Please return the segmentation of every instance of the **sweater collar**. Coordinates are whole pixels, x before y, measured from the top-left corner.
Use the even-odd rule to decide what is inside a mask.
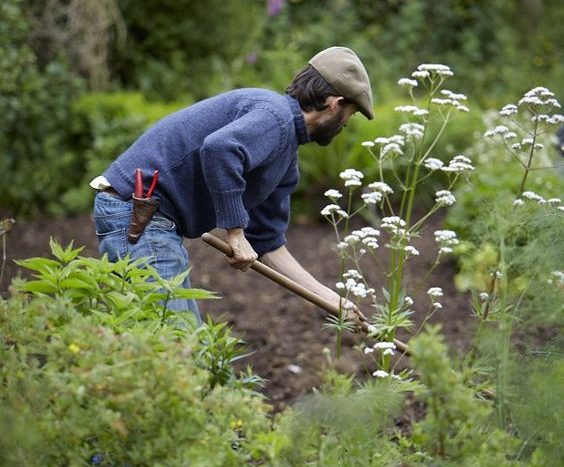
[[[298,101],[293,97],[285,93],[285,97],[289,103],[292,112],[294,116],[294,121],[298,142],[300,145],[310,142],[310,139],[307,130],[306,124]]]

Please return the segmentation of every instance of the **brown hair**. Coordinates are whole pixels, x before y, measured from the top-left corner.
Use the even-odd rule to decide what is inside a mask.
[[[326,98],[330,96],[337,96],[339,95],[315,69],[309,64],[295,75],[291,83],[286,89],[286,93],[297,99],[302,110],[306,112],[314,110],[322,110],[327,107],[325,103]]]

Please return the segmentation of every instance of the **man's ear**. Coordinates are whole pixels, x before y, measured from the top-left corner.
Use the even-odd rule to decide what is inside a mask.
[[[342,96],[328,96],[326,99],[325,103],[331,111],[332,112],[334,112],[338,110],[340,106],[342,106],[345,100],[346,99]]]

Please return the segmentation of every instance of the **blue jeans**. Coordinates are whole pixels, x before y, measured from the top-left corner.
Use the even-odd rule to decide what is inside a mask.
[[[98,242],[100,255],[107,254],[110,261],[115,261],[129,254],[131,259],[146,259],[146,263],[154,267],[163,279],[169,279],[187,270],[189,266],[189,259],[187,250],[183,245],[183,238],[178,233],[174,222],[157,211],[146,227],[138,242],[134,244],[127,241],[127,231],[132,213],[132,202],[124,201],[110,194],[103,192],[98,192],[95,198],[93,214]],[[167,308],[178,312],[189,311],[195,315],[199,326],[202,322],[196,300],[176,299],[168,302]],[[182,285],[186,288],[192,287],[188,276]]]

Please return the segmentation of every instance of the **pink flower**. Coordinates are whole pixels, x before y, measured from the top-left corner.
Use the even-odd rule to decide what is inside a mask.
[[[285,0],[268,0],[267,3],[267,12],[268,16],[272,17],[276,16],[280,13],[285,2]]]

